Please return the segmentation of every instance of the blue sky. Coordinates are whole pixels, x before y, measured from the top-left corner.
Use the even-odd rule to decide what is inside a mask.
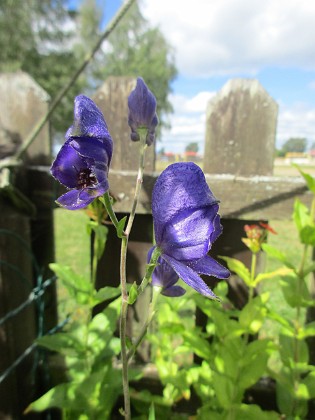
[[[205,111],[208,102],[230,78],[256,78],[279,105],[278,123],[276,141],[278,147],[291,137],[306,137],[311,145],[315,138],[315,3],[311,0],[204,0],[140,0],[140,6],[143,14],[151,24],[158,26],[174,49],[179,75],[172,85],[173,92],[170,98],[174,107],[174,114],[169,118],[173,129],[163,133],[162,144],[158,144],[157,148],[164,146],[166,150],[182,152],[189,141],[197,141],[202,151],[205,127]],[[111,18],[122,4],[122,0],[99,0],[99,4],[105,7],[105,17],[104,24]],[[81,0],[70,0],[75,7]]]

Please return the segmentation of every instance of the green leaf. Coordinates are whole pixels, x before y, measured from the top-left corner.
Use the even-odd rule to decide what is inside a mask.
[[[92,285],[90,281],[83,276],[76,274],[70,267],[61,265],[56,263],[52,263],[48,265],[55,273],[61,282],[67,290],[70,296],[73,297],[78,304],[88,304],[93,294],[94,290]]]
[[[249,286],[251,285],[251,278],[250,273],[247,267],[240,261],[236,259],[228,257],[222,256],[220,256],[220,258],[227,262],[228,269],[234,272]]]
[[[63,383],[51,389],[41,397],[35,401],[30,404],[27,408],[24,413],[28,413],[32,411],[40,412],[48,409],[49,408],[55,408],[84,410],[86,409],[84,401],[76,400],[75,395],[76,389],[78,384],[74,383]]]
[[[107,239],[108,234],[108,230],[107,226],[104,225],[92,220],[90,220],[87,225],[87,226],[89,233],[94,232],[95,236],[94,241],[95,239],[95,250],[97,257],[98,261],[100,259],[103,254],[105,247]]]
[[[212,354],[211,347],[208,341],[200,335],[201,333],[199,329],[197,328],[192,329],[194,330],[185,330],[182,335],[185,344],[198,356],[206,360],[210,358]]]
[[[267,364],[269,356],[269,340],[257,340],[248,344],[244,352],[242,359],[238,362],[242,364],[240,379],[237,385],[244,390],[255,384],[262,375],[266,372]]]
[[[281,278],[280,283],[284,297],[288,304],[292,307],[304,306],[302,307],[308,306],[310,301],[311,301],[311,297],[309,293],[308,288],[304,279],[300,279],[295,273],[291,272],[290,274],[286,275]]]
[[[242,404],[239,406],[237,406],[236,411],[236,420],[254,420],[252,419],[259,420],[278,420],[279,418],[279,414],[275,412],[271,411],[263,411],[259,406],[252,404]]]
[[[311,244],[311,245],[315,244],[315,231],[314,224],[310,216],[310,212],[308,207],[301,202],[300,200],[296,199],[294,205],[293,218],[299,233],[300,239],[302,243],[307,244]]]
[[[118,224],[116,230],[118,238],[122,238],[124,235],[124,231],[125,225],[127,218],[127,216],[124,217],[118,221]]]
[[[305,244],[310,245],[314,247],[315,245],[315,225],[313,224],[311,225],[307,225],[302,228],[300,232],[300,238],[302,243]]]
[[[239,321],[240,325],[250,333],[253,334],[257,333],[261,328],[265,319],[267,311],[264,300],[269,296],[265,295],[260,295],[249,301],[240,312]]]
[[[310,265],[305,268],[304,267],[303,273],[303,277],[306,277],[309,273],[314,272],[315,272],[315,262],[312,262]]]
[[[308,374],[302,381],[302,385],[303,384],[307,387],[308,397],[309,399],[314,398],[315,398],[315,371],[313,371],[309,373]]]
[[[261,281],[273,279],[276,277],[282,276],[290,273],[291,271],[291,269],[283,267],[280,268],[272,272],[263,273],[259,273],[255,278],[253,286],[256,287]]]
[[[263,251],[267,253],[267,255],[281,262],[286,266],[289,268],[293,269],[295,268],[293,264],[288,261],[285,253],[282,252],[276,248],[267,243],[263,243],[262,246]]]
[[[307,324],[299,330],[298,335],[298,339],[300,339],[301,340],[306,338],[309,337],[315,336],[315,321],[314,321]]]
[[[131,305],[137,300],[138,294],[138,287],[136,283],[137,282],[134,282],[131,287],[129,291],[128,300],[128,304]]]
[[[83,341],[81,339],[80,334],[77,333],[77,331],[71,331],[67,332],[59,332],[53,335],[48,335],[41,337],[36,340],[37,344],[46,348],[53,351],[56,351],[66,356],[74,356],[79,357],[83,354],[85,350]],[[83,330],[86,326],[82,326],[82,336],[84,335]]]
[[[290,332],[290,335],[293,335],[295,331],[295,330],[292,324],[285,318],[279,314],[279,313],[268,308],[268,311],[267,316],[271,319],[277,322],[285,329]]]
[[[215,393],[216,396],[221,407],[225,409],[229,409],[233,403],[233,399],[235,401],[236,397],[234,394],[235,389],[235,385],[228,377],[224,376],[223,375],[216,372],[213,372],[213,385]]]
[[[155,420],[155,415],[154,402],[152,402],[150,406],[148,420]]]
[[[315,193],[315,178],[314,178],[309,174],[308,174],[301,170],[301,168],[296,164],[292,164],[300,173],[306,182],[308,188],[314,195]]]
[[[299,357],[299,363],[308,363],[309,357],[308,349],[307,345],[305,341],[301,340],[295,341],[294,337],[283,334],[279,334],[280,353],[281,359],[284,365],[289,367],[292,366],[295,355],[298,351]]]
[[[120,286],[118,287],[114,287],[106,286],[96,291],[95,292],[93,297],[94,303],[95,304],[96,304],[110,300],[120,295]]]
[[[307,401],[305,400],[298,399],[295,393],[295,389],[291,390],[286,386],[279,382],[276,383],[276,388],[277,404],[281,412],[282,413],[288,416],[288,418],[292,418],[292,414],[294,411],[295,417],[293,418],[305,418],[307,411]]]

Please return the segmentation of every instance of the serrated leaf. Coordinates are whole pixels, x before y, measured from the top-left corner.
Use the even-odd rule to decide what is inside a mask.
[[[26,414],[32,411],[40,412],[45,410],[49,408],[76,409],[81,410],[79,409],[85,410],[84,402],[76,401],[75,395],[77,384],[73,383],[64,383],[58,385],[50,390],[42,396],[28,406],[24,413]]]
[[[299,279],[295,273],[291,272],[290,274],[286,275],[281,278],[280,283],[284,297],[288,304],[292,307],[302,306],[304,307],[308,306],[310,301],[311,301],[311,297],[309,293],[308,288],[304,279]]]
[[[233,258],[222,256],[220,256],[220,258],[227,262],[228,269],[234,272],[249,286],[251,285],[251,278],[250,273],[247,267],[239,260]]]
[[[262,246],[263,251],[266,252],[267,255],[281,262],[289,268],[293,269],[295,268],[294,265],[287,260],[286,254],[285,254],[281,251],[267,243],[263,243]]]
[[[76,274],[70,267],[55,263],[52,263],[48,265],[55,273],[64,286],[67,290],[70,296],[73,297],[78,304],[89,304],[90,299],[93,293],[93,287],[89,279],[87,279],[83,276]]]

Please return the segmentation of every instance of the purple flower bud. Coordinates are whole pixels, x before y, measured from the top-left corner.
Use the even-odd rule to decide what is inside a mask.
[[[175,297],[182,296],[186,291],[181,286],[175,285],[179,279],[178,275],[168,263],[159,257],[157,262],[159,263],[155,268],[152,275],[152,285],[155,286],[160,287],[163,289],[161,293],[166,296]],[[149,250],[148,255],[147,261],[149,264],[154,248],[154,247]]]
[[[56,202],[61,206],[70,210],[74,210],[84,208],[96,198],[102,195],[109,190],[108,177],[109,165],[112,157],[113,143],[104,118],[101,112],[92,100],[82,94],[75,98],[74,105],[74,123],[68,130],[65,136],[66,140],[52,165],[51,170],[52,175],[62,184],[70,190],[62,195]]]
[[[161,258],[170,265],[181,279],[198,292],[210,298],[216,298],[215,294],[211,291],[198,274],[205,274],[220,278],[228,278],[230,274],[228,270],[212,258],[207,255],[213,243],[222,232],[218,210],[218,202],[207,185],[203,172],[197,165],[191,162],[176,163],[169,166],[161,173],[154,187],[152,197],[152,210],[155,233],[156,244],[162,251]]]
[[[156,114],[156,98],[148,88],[142,78],[138,77],[136,88],[132,91],[128,98],[129,115],[128,116],[128,123],[131,129],[131,141],[140,141],[138,129],[146,128],[148,130],[146,140],[148,146],[152,144],[155,138],[155,129],[158,123],[158,118]]]

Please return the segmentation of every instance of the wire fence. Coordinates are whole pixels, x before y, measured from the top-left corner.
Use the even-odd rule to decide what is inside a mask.
[[[30,279],[26,277],[19,267],[4,260],[0,260],[0,265],[7,268],[16,274],[18,279],[27,284],[31,289],[27,297],[23,302],[7,312],[0,320],[0,328],[6,328],[5,324],[19,315],[23,315],[23,311],[32,305],[36,305],[35,309],[37,338],[47,335],[51,335],[60,330],[68,323],[70,316],[60,322],[48,331],[44,333],[46,304],[45,306],[45,294],[48,288],[56,282],[57,278],[56,276],[43,280],[40,267],[38,265],[35,257],[29,245],[21,236],[14,232],[4,229],[0,229],[0,236],[5,236],[9,238],[9,241],[14,241],[18,252],[22,249],[31,261],[31,265],[34,271],[34,280],[38,286],[31,288]],[[26,358],[33,352],[37,350],[37,345],[36,340],[26,348],[22,352],[10,365],[6,367],[4,371],[0,373],[0,385],[5,381]],[[36,372],[38,365],[43,362],[43,357],[34,357],[31,371]],[[15,277],[11,277],[2,279],[2,283],[6,281],[12,282]],[[14,339],[19,339],[19,337],[14,337]],[[7,329],[10,330],[10,325]]]

